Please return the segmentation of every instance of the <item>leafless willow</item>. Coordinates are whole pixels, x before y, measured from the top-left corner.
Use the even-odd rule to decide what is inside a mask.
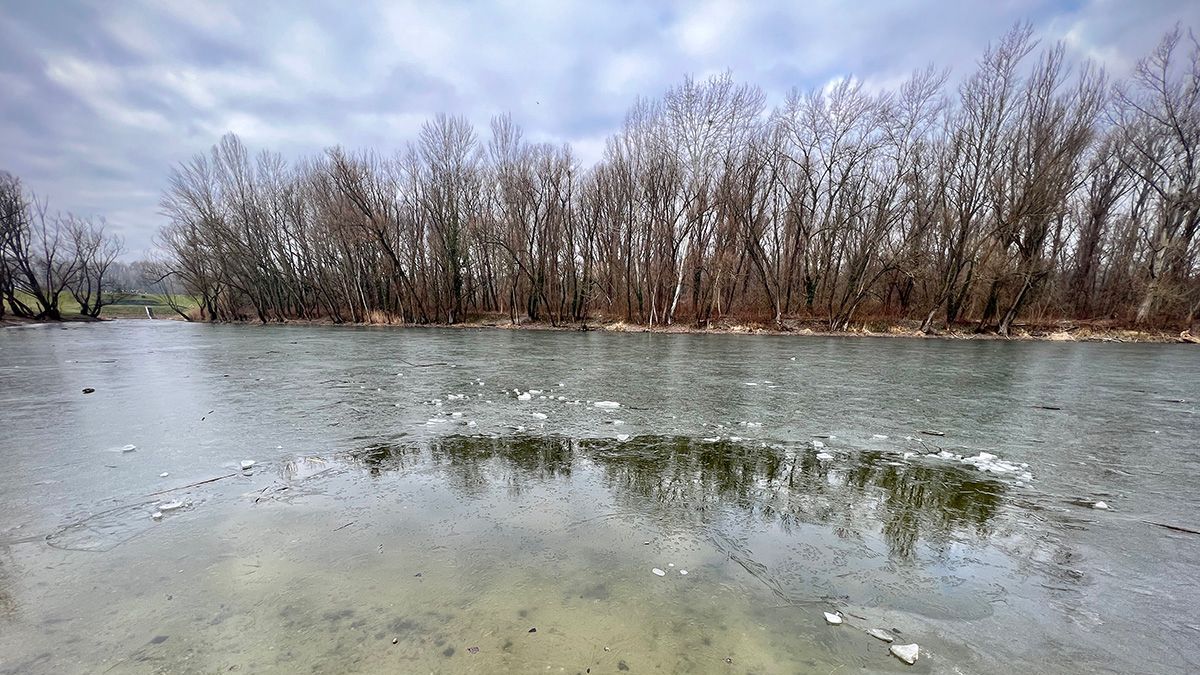
[[[852,78],[792,94],[770,111],[763,91],[726,75],[686,80],[657,100],[637,100],[595,166],[583,167],[568,146],[529,143],[509,115],[495,117],[485,138],[460,117],[441,115],[426,123],[416,140],[394,155],[337,148],[290,164],[268,151],[253,156],[234,135],[174,170],[161,206],[171,222],[159,236],[169,264],[208,319],[279,321],[293,318],[454,324],[480,315],[559,324],[599,321],[663,324],[760,321],[784,327],[806,320],[840,331],[864,322],[909,320],[928,331],[952,325],[1007,334],[1023,321],[1091,319],[1164,328],[1194,325],[1200,306],[1196,230],[1200,217],[1200,49],[1191,33],[1173,29],[1127,80],[1113,84],[1095,64],[1070,61],[1062,44],[1039,45],[1028,26],[1018,26],[990,46],[958,87],[949,87],[949,72],[927,67],[893,90],[871,88]]]

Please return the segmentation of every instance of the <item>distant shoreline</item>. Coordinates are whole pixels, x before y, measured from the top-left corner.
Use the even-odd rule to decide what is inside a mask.
[[[894,322],[879,330],[863,327],[846,331],[833,331],[820,328],[818,322],[794,323],[782,330],[773,326],[753,323],[731,323],[702,328],[687,323],[653,327],[622,322],[593,322],[552,325],[546,322],[513,323],[483,318],[452,324],[424,324],[389,322],[340,323],[327,319],[294,319],[266,324],[255,321],[216,322],[251,326],[256,325],[345,326],[366,327],[519,330],[554,332],[584,332],[735,335],[771,335],[805,337],[851,337],[951,340],[1078,342],[1177,344],[1200,344],[1200,339],[1187,332],[1145,331],[1109,326],[1099,326],[1084,322],[1039,326],[1021,326],[1009,338],[993,333],[978,333],[968,329],[942,330],[927,334],[920,331],[914,323]],[[60,321],[36,320],[6,315],[0,322],[0,327],[8,327],[77,322],[148,321],[140,318],[91,319],[71,316]],[[177,317],[165,317],[157,320],[182,321]]]

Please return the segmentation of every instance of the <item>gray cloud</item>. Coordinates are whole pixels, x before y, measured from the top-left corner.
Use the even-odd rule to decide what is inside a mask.
[[[426,3],[367,2],[211,3],[148,0],[118,3],[0,2],[0,168],[15,172],[59,209],[104,216],[127,240],[132,258],[151,247],[153,234],[162,223],[156,204],[170,166],[212,145],[224,131],[236,131],[251,147],[268,147],[289,156],[316,152],[331,144],[397,150],[414,137],[422,122],[439,111],[466,115],[484,134],[491,115],[510,111],[533,140],[572,142],[583,161],[594,160],[636,96],[656,96],[686,75],[732,70],[736,78],[761,85],[776,102],[792,88],[818,86],[835,77],[854,76],[885,85],[930,62],[966,73],[986,44],[1018,20],[1031,20],[1044,40],[1064,40],[1076,55],[1100,59],[1116,76],[1125,73],[1176,21],[1200,28],[1200,8],[1187,0],[1016,1],[999,3],[858,1],[657,3],[618,2]]]

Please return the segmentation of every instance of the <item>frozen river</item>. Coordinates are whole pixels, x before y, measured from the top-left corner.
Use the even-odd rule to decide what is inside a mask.
[[[0,337],[0,673],[191,672],[675,672],[1190,673],[1200,669],[1200,535],[1200,471],[1200,352],[1189,346],[320,327],[258,327],[127,321],[102,324],[9,328]],[[916,666],[904,665],[867,628],[921,647]],[[828,626],[823,613],[841,611],[844,624]]]

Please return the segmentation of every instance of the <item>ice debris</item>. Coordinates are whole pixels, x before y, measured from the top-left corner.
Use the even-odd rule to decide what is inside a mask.
[[[919,645],[914,643],[905,645],[891,645],[889,649],[890,653],[909,665],[913,665],[918,660],[919,654]]]
[[[831,460],[835,458],[832,454],[825,452],[821,452],[816,455],[817,460]]]
[[[132,452],[136,450],[138,446],[131,444],[127,444],[121,448],[121,452],[124,453]]]
[[[834,613],[824,612],[824,617],[827,623],[831,625],[839,625],[843,623],[843,618],[838,614]]]
[[[518,400],[524,401],[528,401],[532,399],[531,393],[525,392],[527,393],[522,393],[517,396]]]
[[[245,470],[249,469],[257,463],[253,460],[242,460],[240,464],[241,468]]]
[[[659,568],[652,568],[652,573],[659,577],[665,576],[666,572],[663,570]]]
[[[161,478],[165,478],[169,476],[169,473],[167,472],[163,472],[158,476]]]
[[[893,642],[895,638],[891,633],[882,629],[872,628],[865,631],[867,634],[875,638],[883,641],[889,643]]]
[[[813,440],[812,442],[812,446],[816,449],[820,449],[825,447],[825,444],[821,441],[817,440]]]
[[[161,512],[177,510],[182,508],[186,505],[182,502],[178,501],[171,501],[163,503],[158,506],[159,511]]]
[[[1098,501],[1092,504],[1091,508],[1101,510],[1108,510],[1109,508],[1106,502],[1102,501]]]
[[[152,519],[157,520],[161,520],[164,514],[160,511],[156,511],[151,514]]]
[[[610,409],[616,409],[621,407],[620,403],[612,401],[597,401],[593,404],[595,408]]]

